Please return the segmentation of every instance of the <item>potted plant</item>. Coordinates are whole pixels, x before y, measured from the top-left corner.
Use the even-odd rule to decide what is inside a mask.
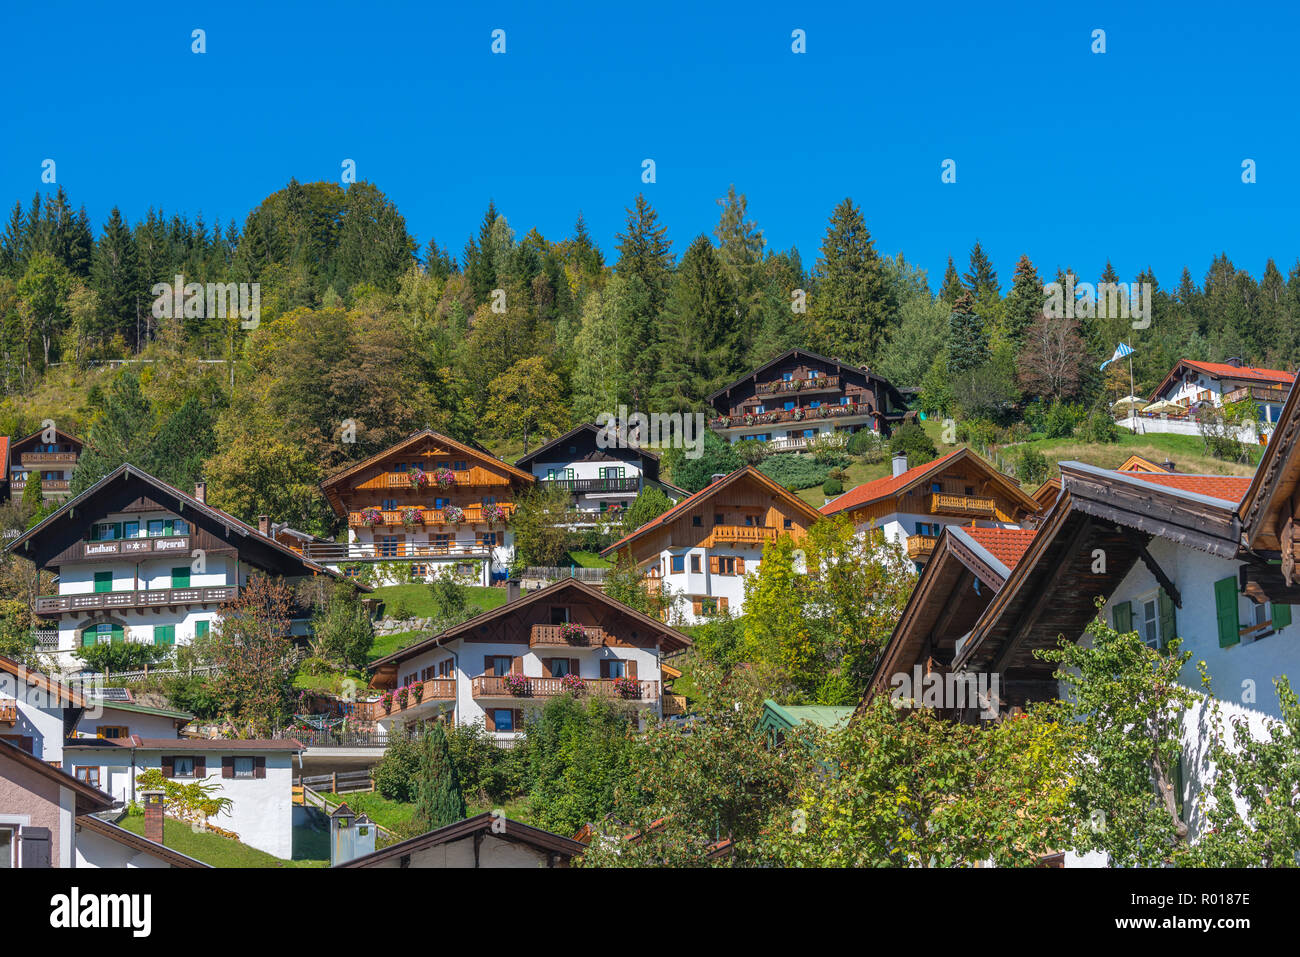
[[[411,692],[414,702],[417,704],[421,702],[424,694],[424,681],[419,681],[411,684]]]
[[[529,682],[527,677],[521,673],[511,672],[504,677],[503,682],[505,687],[512,695],[519,696],[523,696],[527,695],[529,688]]]
[[[448,505],[443,508],[444,517],[447,523],[452,524],[458,524],[464,522],[464,511],[460,507],[453,505]]]
[[[399,708],[406,708],[410,691],[409,686],[404,685],[397,690],[396,697]]]
[[[566,642],[573,642],[583,640],[586,636],[586,632],[583,626],[574,622],[565,622],[559,626],[559,637]]]
[[[586,682],[580,676],[575,673],[570,672],[562,676],[560,683],[563,690],[575,694],[580,694],[586,689]]]
[[[744,417],[744,422],[746,426],[751,426],[755,424],[755,416],[751,413],[746,413]]]
[[[383,515],[379,508],[369,507],[361,510],[360,519],[363,526],[370,527],[383,523]]]
[[[793,412],[793,417],[795,421],[802,421],[805,416],[804,408],[796,408]]]
[[[389,713],[392,711],[394,700],[393,692],[391,690],[384,692],[380,699],[381,705],[385,713]]]
[[[407,507],[402,511],[403,525],[409,528],[423,524],[423,510],[418,507]]]
[[[490,526],[500,523],[505,523],[507,515],[504,509],[501,505],[494,503],[491,503],[482,505],[482,512],[483,520]]]
[[[453,486],[457,480],[455,474],[451,469],[444,467],[440,467],[434,471],[434,480],[439,487],[445,488]]]
[[[429,482],[429,476],[421,467],[417,466],[408,474],[408,481],[413,488],[420,489],[428,486]]]
[[[640,697],[640,684],[637,679],[627,676],[621,676],[613,680],[612,687],[617,695],[625,699],[635,699]]]

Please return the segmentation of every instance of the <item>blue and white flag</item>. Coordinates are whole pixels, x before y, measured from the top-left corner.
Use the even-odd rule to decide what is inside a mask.
[[[1101,364],[1100,369],[1104,371],[1108,365],[1116,361],[1124,358],[1132,354],[1135,350],[1126,344],[1121,342],[1117,347],[1112,357]]]

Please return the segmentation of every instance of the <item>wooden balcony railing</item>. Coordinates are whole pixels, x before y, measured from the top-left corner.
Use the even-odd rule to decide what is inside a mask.
[[[979,497],[941,493],[935,493],[930,496],[930,514],[951,514],[990,517],[996,515],[996,500],[992,498]]]
[[[782,394],[794,392],[802,392],[838,390],[840,383],[840,376],[819,376],[806,378],[796,378],[789,380],[776,380],[758,384],[755,391],[760,394]]]
[[[1284,403],[1288,397],[1286,388],[1276,387],[1245,386],[1224,394],[1222,400],[1224,404],[1236,402],[1249,398],[1259,401],[1268,402]]]
[[[332,564],[342,562],[372,562],[408,559],[415,560],[473,558],[478,559],[491,557],[491,547],[473,542],[455,542],[447,544],[419,543],[409,542],[397,543],[354,542],[350,543],[306,543],[303,548],[304,557],[315,562]]]
[[[667,692],[662,695],[662,712],[666,716],[685,714],[687,710],[687,698],[683,695]]]
[[[11,701],[9,702],[0,702],[0,724],[15,725],[18,719],[18,711],[16,702]]]
[[[874,409],[869,403],[852,403],[848,404],[823,404],[815,408],[807,406],[789,410],[779,409],[759,413],[734,410],[732,414],[715,417],[707,423],[713,429],[751,428],[775,424],[789,424],[796,425],[803,423],[810,426],[822,420],[853,416],[870,416],[876,414]]]
[[[714,525],[710,537],[713,542],[761,543],[775,540],[779,534],[779,530],[772,526]]]
[[[544,479],[540,481],[546,487],[559,487],[574,493],[629,492],[637,492],[640,488],[640,479],[636,477],[625,478],[561,479]]]
[[[423,690],[422,696],[418,702],[413,692],[408,692],[406,704],[403,709],[394,693],[390,710],[385,710],[382,699],[368,702],[357,702],[355,714],[359,720],[372,721],[402,714],[426,703],[456,701],[456,679],[449,677],[429,678],[422,682]]]
[[[907,553],[909,558],[915,559],[931,555],[937,543],[937,537],[915,534],[908,537],[907,544]]]
[[[52,492],[63,492],[70,491],[70,480],[54,480],[44,479],[41,484],[42,494],[48,494]],[[11,495],[16,495],[25,489],[27,482],[26,478],[16,479],[11,481]]]
[[[531,647],[570,648],[590,648],[604,646],[607,634],[598,626],[582,626],[584,633],[565,638],[561,633],[562,625],[535,624],[531,629],[529,643]]]
[[[449,486],[438,486],[432,480],[432,473],[436,470],[436,466],[426,470],[426,474],[430,476],[429,482],[419,489],[411,483],[411,471],[399,472],[383,472],[357,484],[356,488],[360,490],[397,490],[404,489],[422,494],[435,494],[441,491],[448,491],[455,488],[470,489],[489,486],[501,486],[509,484],[509,479],[483,467],[475,466],[465,470],[452,470],[455,477],[454,483]]]
[[[39,469],[57,466],[75,466],[78,456],[76,452],[25,452],[20,454],[20,463],[22,467],[27,468]]]
[[[412,527],[442,526],[456,524],[470,525],[475,524],[486,524],[483,505],[475,505],[461,506],[462,518],[457,524],[448,521],[447,510],[429,507],[415,506],[409,507],[420,513],[412,517],[416,519]],[[405,525],[407,508],[388,510],[376,509],[380,515],[380,519],[372,524],[363,520],[364,510],[349,511],[348,521],[349,527],[401,527]],[[508,521],[515,509],[514,503],[499,503]]]
[[[529,677],[523,693],[517,695],[509,689],[504,676],[484,675],[472,678],[472,694],[474,698],[506,698],[549,697],[571,692],[562,685],[563,678]],[[615,679],[601,678],[585,678],[582,694],[606,698],[621,698],[625,697],[615,687]],[[639,693],[637,697],[625,699],[643,702],[652,702],[658,698],[658,681],[638,681]]]
[[[222,604],[232,600],[238,595],[238,588],[232,585],[129,591],[119,591],[43,596],[36,597],[35,608],[37,614],[58,614],[63,612],[103,610],[117,608],[159,607],[195,604]]]

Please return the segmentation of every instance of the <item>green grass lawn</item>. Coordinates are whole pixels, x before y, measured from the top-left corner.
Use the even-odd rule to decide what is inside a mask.
[[[404,605],[407,613],[404,617],[431,617],[434,611],[429,588],[426,584],[417,583],[377,587],[370,596],[385,602],[385,615],[391,616],[393,605]],[[506,603],[507,589],[502,587],[464,586],[467,601],[486,612]]]
[[[210,832],[194,832],[187,823],[168,817],[164,822],[164,842],[168,847],[215,867],[226,868],[278,868],[323,867],[328,865],[328,836],[321,832],[310,832],[305,829],[294,829],[294,860],[286,861],[235,840]],[[144,832],[144,815],[128,816],[118,822],[120,826],[142,836]]]
[[[612,567],[613,563],[601,558],[597,553],[577,550],[568,552],[568,563],[584,568],[603,568]]]
[[[414,804],[391,800],[375,792],[354,792],[341,795],[327,795],[328,800],[345,802],[351,810],[359,814],[364,813],[377,824],[389,830],[397,830],[409,823],[414,813]],[[531,823],[531,817],[526,800],[523,796],[514,798],[500,805],[478,805],[467,801],[467,816],[472,816],[501,807],[508,818],[525,823]]]

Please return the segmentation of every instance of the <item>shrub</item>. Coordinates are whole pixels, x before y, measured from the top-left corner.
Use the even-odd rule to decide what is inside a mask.
[[[1080,434],[1086,441],[1096,443],[1113,443],[1119,440],[1119,426],[1108,412],[1101,410],[1097,410],[1090,414],[1083,424]]]
[[[938,454],[933,442],[920,425],[913,422],[908,422],[899,427],[890,439],[889,447],[892,454],[907,454],[909,468],[932,461]]]
[[[1056,402],[1049,407],[1044,416],[1043,431],[1048,438],[1067,438],[1073,436],[1076,428],[1084,418],[1080,409],[1068,403]]]
[[[414,800],[422,758],[422,750],[417,740],[404,734],[394,733],[379,764],[375,768],[373,776],[376,789],[383,797],[396,801],[409,802]]]
[[[846,447],[849,454],[861,457],[865,464],[872,464],[883,460],[886,446],[885,442],[879,434],[873,430],[864,428],[851,436]]]
[[[823,483],[826,479],[829,472],[829,466],[819,463],[811,457],[792,453],[785,453],[770,456],[759,466],[759,470],[787,489],[802,489],[814,487]]]
[[[844,490],[842,482],[837,479],[829,478],[822,484],[822,492],[828,497],[833,497],[841,495]]]
[[[1026,446],[1019,448],[1016,460],[1016,472],[1023,484],[1037,486],[1047,479],[1051,473],[1051,467],[1044,455],[1031,447]]]

